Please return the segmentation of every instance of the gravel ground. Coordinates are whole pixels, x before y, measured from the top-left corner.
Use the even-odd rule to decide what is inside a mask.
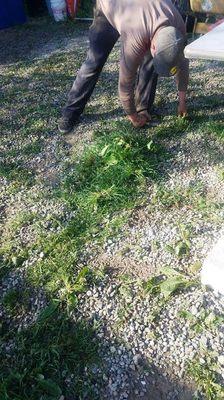
[[[196,357],[201,365],[215,364],[220,384],[224,384],[224,331],[223,322],[215,325],[216,319],[224,315],[224,301],[219,295],[200,287],[193,287],[174,296],[164,303],[161,295],[151,295],[144,290],[142,282],[159,272],[162,265],[171,266],[188,274],[195,263],[201,263],[223,228],[223,215],[224,187],[220,174],[223,170],[223,143],[214,136],[203,135],[203,131],[188,131],[185,135],[163,138],[163,144],[172,156],[157,167],[161,173],[163,186],[167,189],[203,187],[207,200],[221,206],[201,210],[194,206],[168,207],[156,197],[157,187],[148,182],[148,201],[130,214],[127,222],[116,237],[108,238],[100,249],[97,244],[87,245],[80,261],[80,268],[88,263],[92,268],[104,267],[110,271],[99,285],[89,288],[86,294],[79,295],[79,308],[72,315],[73,320],[86,319],[96,327],[100,348],[101,364],[86,369],[86,376],[94,376],[94,391],[99,399],[151,399],[184,400],[204,397],[189,378],[187,371],[188,362]],[[42,136],[34,134],[21,141],[18,133],[10,127],[8,132],[3,132],[1,144],[1,155],[3,162],[22,162],[23,168],[35,172],[35,181],[30,188],[25,185],[19,191],[13,192],[9,178],[1,177],[1,223],[0,230],[3,242],[7,239],[13,242],[13,249],[35,242],[39,232],[50,233],[60,231],[73,216],[64,203],[51,195],[53,190],[62,179],[64,167],[73,152],[81,152],[84,146],[92,141],[92,134],[99,126],[99,120],[104,121],[123,118],[116,90],[118,75],[119,46],[116,46],[106,66],[100,82],[75,133],[63,139],[57,131],[54,123],[48,132]],[[87,35],[82,25],[76,38],[70,30],[64,33],[60,27],[55,39],[53,27],[38,43],[39,29],[34,29],[26,45],[22,44],[27,32],[12,29],[3,32],[3,41],[9,40],[0,69],[4,74],[9,66],[26,56],[35,63],[52,55],[79,50],[83,52],[87,45]],[[223,122],[224,106],[221,97],[224,88],[222,63],[194,61],[190,64],[192,77],[189,92],[190,111],[208,120],[215,115]],[[0,316],[20,330],[35,321],[40,311],[46,304],[45,291],[31,289],[28,312],[23,312],[11,321],[3,305],[0,306]],[[27,288],[26,273],[29,266],[42,256],[38,251],[30,253],[22,265],[5,275],[0,285],[1,300],[11,288]],[[165,120],[175,112],[176,100],[172,81],[160,81],[155,105]],[[183,224],[190,234],[190,247],[187,255],[180,258],[168,250],[168,246],[175,247],[180,239]],[[37,141],[43,143],[38,154],[14,155],[9,151]],[[31,215],[29,221],[15,229],[15,220],[25,213]],[[59,92],[56,97],[56,107],[60,107],[64,100]],[[132,277],[126,282],[121,279],[122,275]],[[20,39],[15,47],[14,41],[17,33]],[[10,110],[8,118],[12,118],[14,113]],[[184,312],[190,313],[189,319]],[[150,138],[150,128],[147,133]]]
[[[213,354],[217,363],[217,369],[224,379],[223,358],[221,351],[224,345],[224,334],[223,325],[214,331],[207,332],[203,330],[198,333],[192,325],[192,321],[187,321],[180,316],[182,310],[188,310],[195,318],[199,318],[203,311],[211,315],[223,315],[224,307],[223,299],[210,292],[194,289],[180,295],[162,307],[158,307],[159,299],[146,294],[141,290],[141,286],[135,283],[124,285],[105,281],[101,286],[88,291],[86,296],[81,296],[79,309],[80,315],[73,318],[83,318],[84,314],[89,320],[100,323],[96,333],[101,342],[101,351],[103,362],[102,367],[94,370],[96,377],[95,391],[100,394],[100,398],[124,399],[128,398],[179,399],[192,399],[194,391],[192,384],[184,379],[187,362],[200,354],[200,363],[205,364],[205,356],[208,350]],[[158,312],[158,322],[153,321],[152,314]],[[102,390],[102,379],[104,384]]]

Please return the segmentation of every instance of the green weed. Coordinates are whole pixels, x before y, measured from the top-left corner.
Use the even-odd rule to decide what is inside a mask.
[[[181,318],[183,318],[188,321],[189,321],[190,325],[190,328],[197,334],[201,333],[205,330],[208,330],[214,332],[224,321],[224,317],[221,315],[216,315],[212,312],[207,312],[206,310],[202,310],[200,314],[201,315],[196,316],[187,310],[181,310],[179,314]]]
[[[190,287],[198,284],[197,280],[190,278],[181,272],[175,270],[175,269],[168,267],[163,267],[161,270],[161,274],[153,277],[146,281],[144,285],[146,292],[152,295],[162,295],[165,301],[175,294],[181,290],[184,290]]]
[[[17,313],[21,313],[26,311],[29,307],[30,299],[29,301],[30,293],[28,290],[22,289],[11,289],[4,295],[3,300],[3,304],[5,308],[10,315],[13,315]]]
[[[165,248],[166,250],[180,259],[189,256],[190,252],[191,244],[190,240],[191,236],[191,227],[183,225],[184,224],[179,224],[179,237],[174,243],[170,244],[166,244]]]
[[[55,301],[50,304],[40,315],[37,321],[32,327],[22,331],[14,338],[14,344],[9,357],[6,357],[5,350],[1,347],[0,384],[0,395],[1,399],[6,400],[10,399],[17,400],[34,399],[32,400],[47,399],[58,400],[62,394],[65,397],[81,398],[84,394],[89,398],[94,399],[94,395],[89,388],[89,379],[86,378],[84,368],[97,360],[97,344],[94,339],[92,328],[87,327],[85,323],[74,323],[63,311],[59,303]]]
[[[23,166],[22,166],[20,162],[11,162],[7,163],[0,163],[0,176],[1,176],[8,179],[9,181],[13,181],[15,185],[15,183],[16,183],[24,185],[28,187],[32,184],[34,179],[34,175],[33,171],[28,169]]]
[[[220,400],[224,398],[224,388],[217,382],[219,381],[217,372],[216,371],[216,365],[215,360],[209,360],[209,363],[205,363],[201,364],[199,360],[195,360],[190,362],[188,368],[188,372],[190,376],[194,379],[197,385],[199,390],[205,395],[206,400]]]
[[[144,202],[147,179],[156,177],[156,167],[160,153],[160,149],[152,143],[148,148],[149,139],[145,136],[136,136],[135,131],[131,129],[128,124],[116,123],[109,128],[105,127],[97,133],[94,144],[85,149],[80,158],[75,158],[73,163],[65,173],[66,177],[58,194],[59,197],[66,201],[70,209],[74,211],[75,216],[59,234],[52,235],[49,239],[44,238],[39,240],[38,247],[45,253],[46,257],[28,271],[33,284],[44,284],[47,289],[54,292],[58,287],[63,288],[69,276],[72,287],[76,274],[76,265],[85,244],[92,241],[100,241],[117,232],[124,221],[129,210],[140,203]],[[120,212],[124,213],[124,217],[118,214]]]
[[[198,184],[193,186],[183,187],[177,186],[171,189],[167,187],[166,183],[161,183],[157,185],[156,184],[152,198],[152,204],[156,205],[160,205],[166,208],[173,208],[171,207],[179,208],[183,207],[190,208],[196,207],[201,198],[204,198],[204,191],[202,185]]]

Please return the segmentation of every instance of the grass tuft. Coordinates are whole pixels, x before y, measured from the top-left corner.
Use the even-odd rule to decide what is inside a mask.
[[[195,360],[190,362],[188,367],[188,371],[190,375],[195,381],[198,386],[198,389],[206,396],[206,400],[220,400],[224,398],[224,388],[218,383],[219,379],[218,378],[218,374],[216,371],[216,366],[214,360],[210,360],[208,366],[207,362],[201,364],[199,360]],[[194,397],[195,400],[198,398]]]
[[[0,383],[0,398],[3,400],[13,399],[14,400],[38,400],[42,399],[49,400],[58,400],[62,395],[66,398],[80,399],[84,394],[89,398],[94,399],[94,395],[86,384],[84,367],[96,361],[97,345],[93,338],[94,330],[83,322],[74,322],[61,308],[59,302],[52,302],[40,315],[35,325],[17,334],[8,356],[4,353],[8,351],[3,347],[1,348]]]
[[[143,202],[145,198],[147,179],[156,177],[156,168],[160,154],[160,149],[145,136],[141,135],[136,136],[136,131],[131,129],[128,123],[117,123],[108,128],[103,128],[96,134],[95,143],[87,147],[79,158],[75,157],[65,174],[65,179],[57,195],[67,202],[68,206],[74,213],[74,217],[62,231],[49,239],[43,238],[37,246],[45,253],[45,258],[29,269],[30,278],[35,285],[43,284],[51,293],[66,286],[68,278],[73,285],[77,271],[76,265],[85,245],[90,242],[104,240],[107,235],[114,234],[121,222],[121,217],[116,215],[120,212],[124,212]],[[108,230],[108,220],[113,220],[113,223]],[[116,214],[115,219],[112,217]]]

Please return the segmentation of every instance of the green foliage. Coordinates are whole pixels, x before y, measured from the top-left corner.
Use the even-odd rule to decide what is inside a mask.
[[[10,181],[14,181],[14,185],[16,183],[22,184],[26,186],[30,186],[33,182],[34,177],[33,172],[33,171],[23,167],[20,162],[10,162],[8,163],[0,163],[0,176],[4,177]]]
[[[0,379],[0,398],[3,400],[37,400],[41,399],[50,400],[58,400],[62,393],[67,399],[67,396],[75,399],[82,398],[84,393],[89,398],[94,399],[94,395],[85,383],[85,373],[84,368],[93,362],[97,360],[97,345],[94,340],[92,328],[86,326],[85,323],[76,323],[65,314],[57,301],[54,301],[41,313],[35,325],[27,329],[20,332],[14,339],[14,345],[9,357],[6,356],[4,348],[1,348]]]
[[[19,312],[20,314],[28,309],[29,305],[30,302],[29,297],[30,294],[28,290],[24,289],[11,289],[4,295],[3,300],[3,304],[5,308],[9,314],[13,315]]]
[[[205,363],[201,364],[199,359],[194,361],[190,362],[188,368],[188,372],[190,376],[194,379],[197,385],[199,390],[205,395],[206,400],[220,400],[224,398],[224,388],[217,382],[219,381],[217,372],[216,371],[216,365],[215,360],[209,360],[209,363]]]
[[[105,127],[97,132],[94,144],[90,145],[85,149],[80,157],[76,157],[65,173],[65,180],[57,194],[66,201],[70,209],[74,211],[74,217],[63,230],[47,239],[43,236],[37,245],[46,256],[27,271],[33,285],[43,284],[51,293],[64,288],[66,293],[72,292],[75,284],[77,270],[76,265],[83,248],[88,241],[101,240],[109,235],[114,235],[119,229],[124,220],[117,212],[125,212],[144,201],[146,185],[146,179],[156,177],[156,165],[161,151],[156,145],[151,143],[149,151],[148,145],[149,141],[147,137],[136,134],[127,123],[114,123],[109,128]]]
[[[190,226],[186,226],[182,224],[179,224],[179,237],[174,243],[170,244],[166,244],[165,248],[166,248],[167,251],[181,259],[185,257],[189,256],[190,252],[191,244],[190,240],[191,234],[191,228]]]
[[[193,285],[197,284],[196,280],[189,279],[186,275],[169,267],[163,267],[161,270],[161,275],[150,278],[144,285],[146,291],[152,295],[156,295],[161,294],[164,299],[167,300],[178,291],[186,289]]]
[[[186,310],[181,310],[179,314],[181,318],[183,318],[188,321],[189,321],[190,325],[190,327],[196,334],[201,333],[205,330],[208,330],[214,332],[219,326],[223,324],[224,320],[224,316],[220,315],[216,315],[212,312],[208,313],[205,309],[201,311],[200,315],[194,316],[190,311]]]

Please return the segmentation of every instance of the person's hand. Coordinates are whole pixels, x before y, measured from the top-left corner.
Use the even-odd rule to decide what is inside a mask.
[[[147,122],[150,122],[152,118],[148,111],[146,110],[141,110],[143,111],[139,111],[138,114],[139,115],[143,115],[147,118]]]
[[[182,104],[183,103],[179,103],[178,108],[178,116],[182,117],[184,117],[182,118],[187,117],[188,114],[187,111],[186,103]]]
[[[136,111],[136,113],[128,116],[128,118],[131,122],[134,127],[137,128],[143,127],[148,121],[147,117],[144,115],[139,113],[139,115]]]

